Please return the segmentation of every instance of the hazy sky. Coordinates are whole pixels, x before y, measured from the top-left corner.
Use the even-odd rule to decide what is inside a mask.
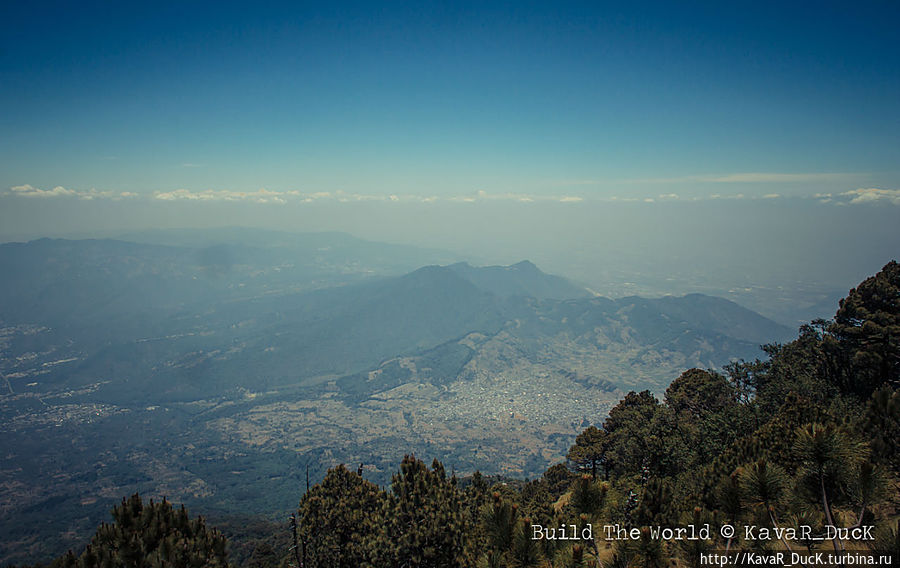
[[[822,246],[814,251],[821,270],[832,257],[839,266],[870,253],[870,265],[897,249],[900,189],[900,4],[893,2],[781,2],[537,3],[521,1],[505,3],[179,3],[3,2],[0,13],[0,235],[5,238],[143,226],[271,225],[289,229],[342,229],[366,236],[432,244],[489,241],[500,252],[506,240],[521,250],[539,234],[556,242],[546,250],[573,250],[604,237],[638,251],[690,245],[696,258],[723,257],[725,243],[752,241],[755,251],[777,234],[784,246],[777,261],[796,267],[799,255],[810,255],[822,231],[837,233],[846,247]],[[729,238],[703,236],[679,242],[676,227],[707,223],[719,230],[744,227]]]
[[[876,186],[897,189],[900,152],[900,7],[894,2],[787,3],[737,2],[583,3],[516,3],[283,3],[179,3],[5,2],[0,15],[0,106],[0,175],[4,186],[149,193],[181,190],[284,191],[435,195],[506,192],[652,197],[676,187],[682,194],[802,192]]]

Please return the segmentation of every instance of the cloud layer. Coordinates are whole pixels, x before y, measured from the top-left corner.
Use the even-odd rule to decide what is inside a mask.
[[[57,186],[47,190],[37,188],[29,184],[25,184],[11,187],[7,195],[30,198],[72,197],[84,200],[90,200],[99,198],[114,199],[119,199],[131,197],[136,197],[137,193],[127,192],[99,191],[93,188],[86,190],[76,190],[68,189],[62,186]]]
[[[503,193],[492,193],[482,190],[467,194],[444,196],[408,194],[369,194],[334,191],[303,192],[298,190],[271,190],[263,188],[253,191],[245,191],[210,189],[202,190],[179,189],[142,194],[127,192],[88,190],[74,190],[59,186],[48,189],[41,189],[27,184],[12,187],[0,196],[27,198],[66,198],[84,200],[137,198],[157,201],[232,202],[275,204],[324,202],[328,201],[342,203],[371,201],[376,202],[430,203],[437,202],[459,203],[498,202],[504,201],[526,203],[540,202],[577,203],[588,201],[630,202],[701,201],[725,199],[738,200],[777,200],[787,198],[779,193],[769,193],[758,195],[712,193],[705,196],[684,196],[674,193],[664,193],[651,195],[603,196],[579,195],[550,195],[507,192]],[[900,205],[900,190],[879,188],[860,188],[837,193],[819,193],[803,196],[794,196],[795,199],[813,199],[823,203],[843,205],[887,204]]]
[[[854,204],[879,203],[890,203],[894,205],[900,205],[900,190],[892,189],[870,188],[861,188],[842,193],[841,196],[849,198],[849,203]]]

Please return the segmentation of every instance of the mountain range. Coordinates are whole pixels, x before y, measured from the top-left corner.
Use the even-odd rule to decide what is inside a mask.
[[[336,463],[364,463],[367,476],[383,483],[390,478],[398,452],[434,457],[459,470],[522,476],[538,473],[562,457],[584,425],[601,423],[610,407],[629,390],[661,391],[682,371],[690,367],[717,368],[735,359],[762,357],[759,345],[791,339],[792,331],[728,300],[697,294],[678,297],[609,299],[524,261],[508,266],[474,267],[443,252],[365,242],[345,235],[238,234],[214,234],[192,246],[189,234],[152,234],[154,242],[41,240],[0,245],[0,371],[3,375],[0,429],[8,443],[0,483],[0,526],[24,538],[47,510],[92,526],[114,499],[133,491],[170,496],[210,511],[274,513],[297,498],[299,469],[308,465],[314,478]]]

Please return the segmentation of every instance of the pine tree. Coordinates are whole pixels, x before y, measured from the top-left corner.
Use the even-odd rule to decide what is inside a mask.
[[[341,465],[328,471],[324,479],[304,495],[300,502],[297,519],[299,543],[307,558],[301,558],[305,568],[355,568],[365,566],[381,566],[386,564],[384,511],[387,499],[383,492],[375,485]]]
[[[594,426],[590,426],[577,436],[575,443],[568,452],[567,459],[575,465],[577,469],[590,472],[592,478],[596,480],[598,468],[603,468],[605,478],[608,479],[608,469],[605,465],[611,441],[607,432]]]
[[[851,368],[851,372],[842,375],[842,389],[866,397],[878,388],[887,385],[897,386],[900,381],[900,264],[892,260],[874,277],[868,278],[841,300],[834,322],[827,330],[839,341],[843,363]]]
[[[83,568],[132,567],[136,568],[197,567],[228,567],[225,538],[216,530],[207,528],[203,518],[190,519],[184,507],[176,510],[165,500],[156,504],[152,499],[146,505],[136,493],[112,510],[113,524],[102,523],[81,555],[77,557],[70,551],[50,564],[54,568]]]
[[[895,390],[888,387],[882,387],[872,395],[865,412],[863,425],[869,437],[874,456],[877,460],[891,469],[895,475],[900,475],[900,390]]]
[[[392,482],[392,496],[386,509],[388,513],[387,538],[390,545],[393,565],[398,566],[440,568],[453,568],[466,566],[464,555],[465,520],[461,504],[462,500],[454,479],[448,479],[441,463],[434,459],[431,470],[421,461],[412,456],[406,456]]]
[[[866,506],[870,502],[877,485],[874,467],[867,461],[868,451],[864,444],[854,439],[838,426],[810,423],[797,430],[794,448],[802,464],[798,474],[798,485],[809,501],[816,502],[822,507],[822,511],[829,525],[838,526],[835,513],[836,506],[852,497],[847,488],[855,484],[858,488],[860,512],[858,516],[861,523]],[[840,539],[834,538],[833,543],[835,551],[841,551],[843,547]]]

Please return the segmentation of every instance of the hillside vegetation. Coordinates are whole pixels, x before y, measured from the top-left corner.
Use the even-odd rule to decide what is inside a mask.
[[[659,399],[649,391],[629,392],[611,409],[600,427],[589,426],[577,437],[565,464],[554,465],[533,481],[491,480],[478,473],[460,479],[436,460],[429,465],[412,455],[404,457],[387,490],[367,480],[364,468],[355,471],[339,464],[302,495],[292,526],[296,547],[276,550],[263,538],[256,544],[270,553],[241,559],[254,566],[353,567],[427,566],[431,567],[698,566],[700,554],[714,550],[781,549],[790,551],[876,549],[900,557],[897,517],[900,458],[900,265],[893,262],[849,292],[832,321],[817,321],[803,327],[795,341],[766,345],[767,359],[733,363],[721,373],[693,368],[676,377]],[[649,528],[712,525],[711,537],[687,542],[641,538],[606,542],[597,528],[590,540],[535,540],[532,526],[617,524],[649,534]],[[832,537],[824,540],[746,539],[741,531],[727,540],[717,529],[725,524],[784,528],[810,525],[820,537],[828,525],[844,528],[873,525],[874,542]],[[104,526],[81,556],[67,555],[53,565],[99,566],[115,544],[100,537],[112,530]],[[184,540],[184,550],[204,550],[208,564],[219,562],[219,548],[204,531]],[[163,565],[190,565],[162,559]],[[150,522],[143,530],[160,531]]]

